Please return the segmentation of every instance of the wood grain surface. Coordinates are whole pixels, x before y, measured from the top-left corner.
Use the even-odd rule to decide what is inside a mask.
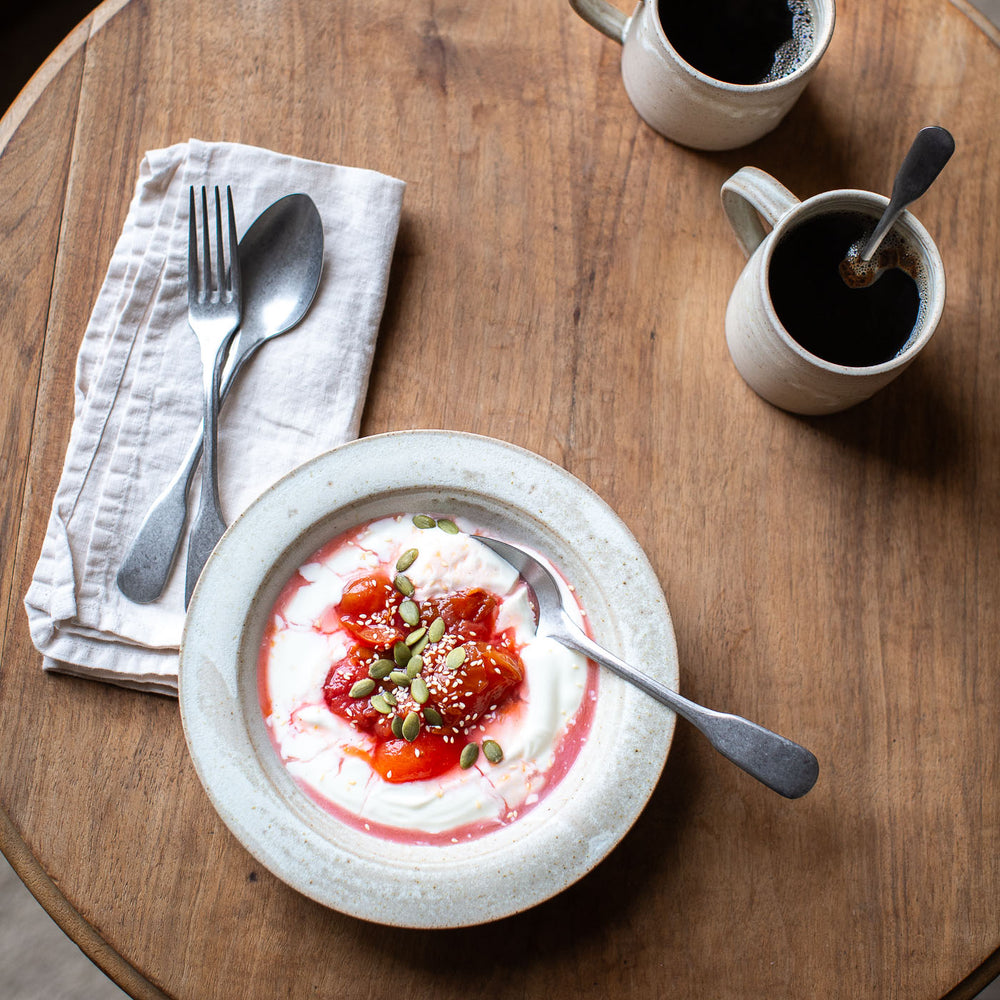
[[[706,155],[670,144],[637,119],[620,84],[618,47],[580,22],[566,3],[244,0],[207,9],[193,0],[108,0],[54,55],[0,124],[0,417],[4,438],[0,597],[5,616],[0,674],[0,842],[28,883],[83,948],[135,995],[181,998],[592,998],[967,997],[1000,969],[1000,624],[1000,170],[1000,53],[966,16],[942,0],[840,0],[835,38],[811,86],[776,133],[741,151]],[[395,175],[409,184],[362,431],[438,426],[496,436],[534,450],[573,472],[615,508],[649,554],[673,612],[684,691],[695,700],[746,715],[808,744],[822,760],[819,785],[796,803],[780,799],[714,754],[689,727],[680,727],[660,785],[636,826],[602,865],[556,899],[495,925],[450,932],[390,931],[325,910],[276,881],[245,852],[214,813],[190,766],[175,701],[41,672],[21,605],[40,547],[71,424],[75,354],[123,221],[143,151],[192,137],[244,142]],[[729,360],[723,334],[724,307],[743,260],[719,206],[720,183],[744,163],[763,167],[802,197],[840,186],[886,191],[916,130],[932,122],[953,130],[959,151],[916,211],[941,248],[949,295],[939,332],[912,368],[873,400],[836,417],[799,419],[766,405],[745,386]]]

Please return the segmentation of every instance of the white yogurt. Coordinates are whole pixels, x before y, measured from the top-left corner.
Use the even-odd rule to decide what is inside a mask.
[[[346,813],[364,825],[440,837],[471,829],[481,832],[496,824],[511,821],[536,802],[545,789],[565,771],[566,761],[554,768],[565,738],[572,729],[576,745],[583,738],[597,684],[585,658],[548,638],[536,636],[526,586],[509,564],[465,533],[450,534],[438,528],[418,529],[408,514],[374,521],[323,550],[298,570],[301,580],[275,619],[262,650],[260,666],[267,724],[280,756],[295,779],[320,803]],[[332,665],[343,659],[357,640],[344,628],[329,635],[313,627],[321,614],[341,600],[346,586],[365,572],[394,567],[399,555],[415,547],[420,556],[405,573],[415,587],[413,599],[418,602],[478,587],[501,598],[497,631],[512,629],[526,674],[515,706],[500,718],[473,726],[463,739],[480,742],[491,737],[503,748],[504,760],[494,766],[482,756],[469,770],[453,769],[435,778],[394,783],[383,779],[363,756],[374,751],[375,739],[326,707],[322,688]]]

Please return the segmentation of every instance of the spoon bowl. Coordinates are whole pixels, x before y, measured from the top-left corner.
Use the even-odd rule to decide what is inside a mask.
[[[307,194],[291,194],[270,205],[254,222],[238,244],[243,286],[243,314],[240,328],[232,344],[222,376],[220,407],[241,368],[263,344],[291,330],[303,318],[315,298],[322,271],[324,251],[323,227],[316,205]],[[200,428],[177,472],[148,511],[118,571],[116,582],[123,595],[137,603],[149,603],[160,598],[169,577],[180,543],[187,514],[187,492],[202,451],[202,433]]]
[[[572,619],[566,611],[567,602],[573,598],[566,594],[556,575],[541,557],[515,545],[477,534],[476,540],[491,549],[516,569],[534,593],[533,611],[539,633],[581,653],[625,679],[673,710],[701,731],[717,751],[768,787],[788,798],[799,798],[813,788],[818,776],[818,760],[809,750],[740,716],[717,712],[694,703],[649,677],[594,642]]]
[[[955,150],[954,138],[947,130],[939,126],[929,126],[920,130],[910,147],[896,176],[888,205],[870,237],[860,239],[850,246],[840,266],[840,273],[844,283],[853,288],[862,288],[873,284],[885,270],[895,265],[897,253],[893,251],[876,257],[879,247],[907,206],[923,195],[937,177]]]
[[[324,240],[322,222],[315,204],[307,194],[291,194],[273,203],[255,221],[238,245],[244,283],[244,318],[230,353],[225,376],[231,382],[242,366],[262,344],[289,331],[303,318],[315,298],[322,270]],[[224,383],[223,394],[229,384]]]

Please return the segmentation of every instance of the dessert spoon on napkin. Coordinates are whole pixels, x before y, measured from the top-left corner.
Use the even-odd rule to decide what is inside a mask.
[[[717,751],[768,787],[788,798],[799,798],[812,788],[818,776],[818,761],[809,750],[742,717],[715,711],[696,704],[644,674],[594,642],[566,613],[561,589],[554,575],[536,556],[518,546],[476,534],[476,540],[490,548],[517,570],[534,592],[534,612],[539,633],[581,653],[620,676],[670,708],[701,731]]]

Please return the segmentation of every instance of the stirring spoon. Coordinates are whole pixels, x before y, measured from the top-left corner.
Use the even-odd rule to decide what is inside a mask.
[[[937,177],[955,150],[954,137],[941,126],[928,126],[919,131],[906,155],[896,176],[888,205],[874,231],[867,241],[859,240],[850,247],[841,266],[841,274],[846,283],[854,287],[864,287],[873,283],[880,276],[882,269],[871,261],[885,237],[907,206],[922,196]]]
[[[816,757],[807,749],[746,719],[700,706],[644,674],[591,640],[566,612],[562,592],[554,575],[536,556],[517,546],[476,534],[475,539],[491,549],[518,571],[534,592],[537,607],[533,608],[538,632],[576,650],[622,677],[674,711],[701,731],[717,751],[768,787],[788,798],[797,798],[808,792],[817,781],[819,764]]]
[[[293,194],[276,201],[257,218],[238,245],[243,283],[243,313],[241,327],[231,348],[220,391],[220,405],[244,364],[264,343],[290,330],[302,319],[316,295],[323,264],[323,227],[315,204],[306,194]],[[150,603],[162,595],[179,547],[186,517],[188,488],[202,452],[202,433],[200,428],[174,477],[148,511],[117,574],[117,584],[124,596],[137,603]]]

